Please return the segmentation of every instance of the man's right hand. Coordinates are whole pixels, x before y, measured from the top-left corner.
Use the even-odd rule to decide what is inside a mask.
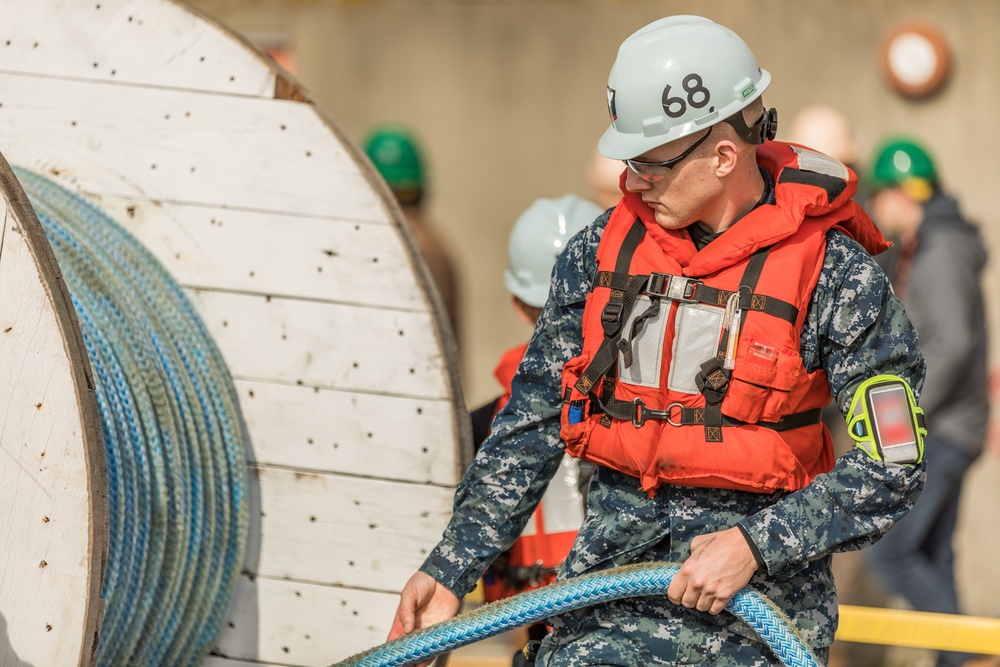
[[[460,601],[452,592],[426,573],[418,571],[411,577],[402,590],[399,604],[387,640],[389,641],[410,633],[417,629],[421,629],[452,618],[459,611]],[[431,661],[426,661],[419,665],[429,665]]]

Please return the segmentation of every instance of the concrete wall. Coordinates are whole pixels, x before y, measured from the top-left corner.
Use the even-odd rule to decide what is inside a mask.
[[[585,192],[584,167],[607,123],[605,83],[619,44],[630,32],[665,14],[700,13],[728,26],[743,36],[774,80],[765,97],[786,122],[806,103],[829,103],[843,110],[854,124],[865,157],[884,133],[904,131],[922,139],[935,153],[946,187],[959,196],[969,214],[979,221],[994,255],[1000,258],[1000,213],[993,204],[996,171],[991,152],[1000,146],[1000,91],[994,70],[1000,61],[1000,3],[972,0],[756,0],[678,1],[624,0],[457,0],[198,0],[192,4],[248,35],[286,42],[296,53],[300,80],[350,135],[359,140],[374,123],[400,120],[414,129],[424,142],[432,175],[430,213],[455,257],[463,283],[462,352],[466,397],[474,405],[497,393],[490,371],[504,349],[525,339],[530,332],[516,321],[502,284],[507,234],[517,215],[537,197]],[[952,76],[944,91],[933,99],[916,103],[900,97],[883,82],[878,67],[880,43],[886,29],[910,19],[924,19],[941,26],[955,55]],[[995,597],[985,594],[973,567],[964,577],[974,611],[997,614]],[[964,522],[995,521],[996,494],[980,496]],[[986,566],[986,549],[964,536],[966,562]],[[998,463],[989,459],[972,480],[986,493]],[[995,292],[996,269],[988,269],[987,290]]]

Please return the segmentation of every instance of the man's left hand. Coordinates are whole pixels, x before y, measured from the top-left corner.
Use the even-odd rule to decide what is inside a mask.
[[[728,530],[697,536],[692,540],[690,557],[685,561],[673,579],[667,591],[668,598],[674,603],[714,614],[720,613],[732,597],[746,585],[757,568],[757,564],[748,544],[739,528],[734,527]]]

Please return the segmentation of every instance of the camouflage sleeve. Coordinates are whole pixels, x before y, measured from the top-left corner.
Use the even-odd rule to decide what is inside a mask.
[[[456,491],[453,517],[439,543],[420,568],[460,597],[472,590],[478,578],[499,554],[516,540],[537,505],[562,458],[563,446],[559,436],[560,390],[561,372],[565,361],[581,352],[583,308],[596,267],[595,258],[600,236],[608,217],[607,212],[594,223],[572,238],[554,266],[550,294],[523,359],[513,380],[511,398],[493,421],[491,434],[483,444]]]
[[[845,415],[857,388],[865,379],[882,373],[904,377],[918,396],[924,380],[925,366],[917,344],[917,335],[883,272],[859,245],[838,232],[829,232],[823,268],[810,307],[801,342],[806,370],[826,369],[833,396]],[[875,461],[856,447],[837,460],[833,471],[819,476],[807,487],[787,496],[766,509],[740,522],[756,545],[770,574],[794,572],[811,560],[836,551],[855,550],[873,543],[912,507],[921,490],[925,476],[925,464],[903,465]]]

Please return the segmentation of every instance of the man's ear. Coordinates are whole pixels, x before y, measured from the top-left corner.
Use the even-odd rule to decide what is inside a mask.
[[[716,176],[721,177],[727,176],[735,170],[740,161],[740,152],[734,141],[725,139],[718,142],[715,147],[715,162]]]

